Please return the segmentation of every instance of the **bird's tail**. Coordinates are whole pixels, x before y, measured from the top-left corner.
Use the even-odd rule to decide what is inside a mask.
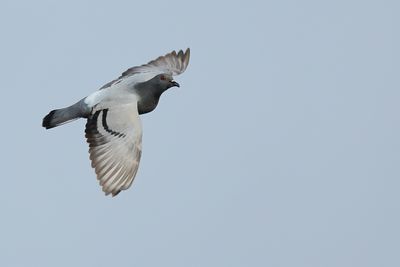
[[[42,125],[44,127],[47,129],[53,128],[59,126],[77,119],[83,117],[87,117],[89,113],[90,109],[88,108],[86,103],[84,103],[84,99],[82,99],[82,100],[71,106],[65,108],[53,110],[47,115],[43,118]]]

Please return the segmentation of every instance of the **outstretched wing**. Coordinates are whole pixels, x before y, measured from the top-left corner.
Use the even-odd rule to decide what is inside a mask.
[[[149,72],[154,73],[157,75],[163,73],[171,75],[178,75],[184,72],[188,65],[190,57],[190,50],[188,47],[184,53],[181,49],[177,54],[175,50],[163,56],[161,56],[156,59],[151,61],[146,64],[139,66],[133,67],[123,72],[120,78],[133,75],[137,73],[147,73]]]
[[[141,155],[142,127],[137,108],[137,102],[124,104],[107,108],[102,107],[94,110],[86,125],[86,136],[89,147],[90,158],[100,184],[106,195],[111,193],[114,197],[122,190],[128,189],[132,183],[137,172]]]
[[[119,83],[123,80],[134,78],[136,82],[143,82],[152,78],[155,76],[163,73],[171,75],[178,75],[184,72],[189,64],[190,54],[190,49],[188,48],[184,53],[181,49],[179,52],[173,51],[167,54],[149,62],[143,65],[130,68],[124,72],[122,74],[120,77],[106,84],[100,88],[100,90],[107,88]]]

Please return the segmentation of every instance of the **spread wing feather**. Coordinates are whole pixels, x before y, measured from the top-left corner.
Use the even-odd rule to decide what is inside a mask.
[[[104,89],[116,84],[122,80],[138,74],[144,75],[145,74],[150,74],[144,76],[149,78],[151,78],[159,74],[165,73],[171,75],[178,75],[184,72],[189,64],[190,54],[190,49],[188,48],[184,53],[181,49],[179,52],[173,51],[167,54],[140,66],[136,66],[128,69],[124,72],[122,74],[119,78],[112,81],[106,84],[99,89]]]
[[[87,120],[86,129],[86,136],[89,147],[90,158],[100,184],[106,195],[111,193],[114,197],[122,190],[128,189],[132,183],[137,172],[141,155],[142,128],[137,108],[137,102],[129,104],[124,104],[114,107],[97,109],[93,111],[91,117]]]
[[[157,74],[165,73],[171,75],[178,75],[184,72],[188,65],[190,57],[190,49],[188,48],[184,53],[181,49],[177,54],[175,50],[163,56],[161,56],[156,59],[151,61],[146,64],[139,66],[133,67],[123,72],[120,78],[133,75],[137,73],[149,72],[153,72]]]

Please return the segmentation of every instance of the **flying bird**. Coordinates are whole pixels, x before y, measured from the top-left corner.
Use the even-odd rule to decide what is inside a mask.
[[[174,51],[140,66],[136,66],[128,69],[118,78],[104,85],[98,90],[69,107],[53,110],[43,118],[42,126],[48,129],[53,128],[80,118],[87,119],[85,134],[89,148],[91,164],[95,171],[100,184],[105,194],[114,196],[130,187],[136,175],[141,157],[142,145],[142,127],[139,115],[153,111],[157,107],[161,94],[172,87],[180,87],[179,83],[173,80],[173,76],[183,73],[188,66],[190,55],[189,47],[184,53],[181,49],[178,53]]]

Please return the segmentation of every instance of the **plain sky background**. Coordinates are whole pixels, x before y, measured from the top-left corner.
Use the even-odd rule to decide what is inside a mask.
[[[4,1],[0,2],[1,141],[0,266],[186,266],[324,266],[400,266],[400,75],[400,5],[398,1],[194,1]],[[52,109],[67,106],[96,90],[129,67],[145,63],[172,50],[191,48],[191,61],[186,72],[175,79],[182,85],[165,93],[155,111],[142,117],[144,130],[142,159],[138,174],[132,187],[115,198],[105,197],[90,166],[84,132],[84,119],[46,132],[41,126],[42,118]]]

